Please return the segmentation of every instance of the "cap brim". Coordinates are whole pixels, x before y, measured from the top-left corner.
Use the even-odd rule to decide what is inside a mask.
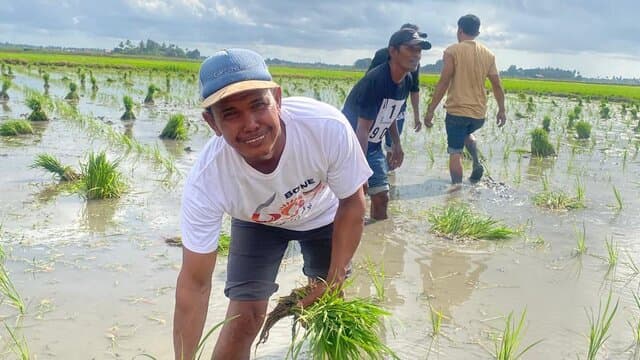
[[[427,50],[431,48],[431,43],[423,39],[415,39],[410,41],[406,44],[411,45],[417,45],[421,46],[422,50]]]
[[[207,108],[226,97],[248,90],[277,88],[279,85],[273,81],[257,80],[245,80],[247,81],[242,81],[231,84],[219,90],[212,94],[202,101],[201,106],[203,108]]]

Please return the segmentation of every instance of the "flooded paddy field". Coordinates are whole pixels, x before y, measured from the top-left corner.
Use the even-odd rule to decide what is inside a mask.
[[[597,99],[507,94],[507,124],[501,129],[494,124],[495,102],[491,98],[488,121],[477,135],[488,176],[478,184],[465,183],[461,190],[450,194],[443,109],[437,113],[434,128],[414,134],[409,117],[402,136],[406,162],[391,175],[390,219],[367,225],[355,261],[354,279],[347,296],[376,296],[368,268],[372,266],[384,275],[382,305],[391,312],[383,337],[401,359],[492,359],[509,313],[517,320],[526,309],[520,349],[542,339],[524,355],[524,359],[587,359],[591,316],[597,319],[611,293],[610,311],[618,303],[608,333],[608,340],[593,359],[637,359],[639,308],[634,296],[640,292],[639,196],[640,171],[637,105]],[[0,138],[0,242],[5,252],[4,271],[24,303],[24,315],[3,291],[0,313],[4,325],[0,358],[21,358],[20,351],[38,359],[133,359],[145,353],[158,359],[172,359],[172,320],[175,284],[182,252],[164,241],[179,235],[179,211],[183,179],[212,133],[199,117],[197,82],[192,74],[151,71],[93,70],[98,90],[92,91],[87,68],[84,88],[76,68],[14,66],[10,98],[0,109],[0,123],[29,116],[26,98],[43,93],[42,71],[50,74],[50,86],[44,108],[51,121],[32,123],[34,134]],[[80,169],[90,151],[105,151],[109,159],[117,160],[127,188],[117,199],[88,200],[72,188],[61,185],[51,174],[31,166],[39,153],[55,155],[62,163]],[[474,240],[442,237],[432,231],[429,215],[436,207],[467,202],[475,212],[490,216],[520,232],[510,240]],[[285,96],[311,96],[340,107],[354,81],[280,77]],[[255,359],[283,359],[288,352],[291,338],[291,321],[282,321],[273,328],[268,342],[255,350]],[[227,303],[223,293],[226,259],[220,255],[214,276],[207,328],[223,319]],[[278,280],[281,288],[271,302],[304,282],[300,258],[294,245],[284,262]],[[541,158],[530,155],[531,131],[541,126],[546,115],[550,119],[548,139],[558,156]],[[190,123],[187,141],[162,140],[158,138],[171,114],[183,113]],[[543,195],[562,191],[567,197],[581,198],[581,206],[568,210],[548,209],[551,200],[534,203]],[[588,139],[579,139],[568,123],[571,116],[593,125]],[[133,97],[136,120],[122,121],[124,94]],[[78,83],[79,102],[73,106],[64,101],[71,81]],[[159,86],[154,105],[142,105],[149,85]],[[441,315],[441,326],[434,335],[433,313]],[[422,89],[423,110],[430,90]],[[470,163],[465,164],[465,175],[470,173]]]

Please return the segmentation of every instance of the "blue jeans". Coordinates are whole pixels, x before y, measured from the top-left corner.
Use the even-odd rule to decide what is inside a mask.
[[[387,173],[388,169],[386,159],[384,153],[379,143],[377,147],[369,146],[366,156],[367,161],[374,174],[368,179],[368,194],[372,195],[389,190],[389,185]]]

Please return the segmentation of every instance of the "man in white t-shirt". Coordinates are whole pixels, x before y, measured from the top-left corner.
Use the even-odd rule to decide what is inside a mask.
[[[183,263],[177,282],[174,321],[174,347],[176,359],[191,359],[202,334],[209,302],[212,274],[216,261],[218,239],[223,214],[230,214],[232,221],[225,294],[230,300],[226,317],[239,316],[223,325],[213,356],[218,359],[249,359],[251,345],[263,323],[269,298],[279,288],[275,281],[279,265],[290,240],[299,240],[304,262],[303,273],[311,279],[324,279],[330,286],[340,284],[346,278],[350,262],[362,236],[365,201],[362,186],[372,174],[356,137],[342,113],[331,106],[308,98],[296,97],[281,99],[281,89],[273,80],[262,57],[251,50],[229,49],[218,52],[204,61],[200,69],[200,77],[203,117],[217,135],[207,143],[187,178],[183,195],[181,218],[183,249]],[[318,282],[312,293],[301,301],[300,306],[308,306],[326,290],[323,282]]]

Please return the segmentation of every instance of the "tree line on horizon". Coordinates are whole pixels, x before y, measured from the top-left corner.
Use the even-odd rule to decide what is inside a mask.
[[[165,42],[160,43],[147,38],[146,42],[142,40],[136,45],[131,40],[127,39],[126,41],[121,41],[111,52],[114,54],[141,55],[152,56],[158,56],[173,57],[195,59],[200,59],[201,57],[200,51],[197,48],[192,50],[187,49],[183,49],[174,44],[167,45]]]

